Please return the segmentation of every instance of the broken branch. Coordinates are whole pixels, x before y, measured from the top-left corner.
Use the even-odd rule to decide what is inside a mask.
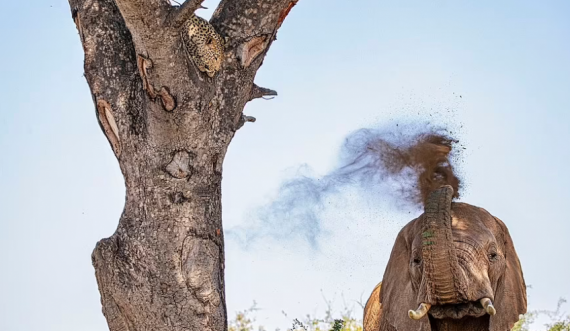
[[[251,89],[249,101],[250,99],[250,101],[257,98],[262,98],[266,96],[276,96],[278,95],[276,91],[266,88],[260,87],[255,84],[253,84]]]
[[[256,118],[252,116],[248,116],[243,114],[242,113],[237,122],[235,130],[237,131],[238,130],[247,122],[252,122],[252,123],[256,121]]]
[[[252,123],[256,122],[256,118],[252,116],[243,115],[245,123],[246,122],[252,122]]]

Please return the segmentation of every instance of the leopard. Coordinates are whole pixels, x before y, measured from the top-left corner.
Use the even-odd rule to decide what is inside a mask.
[[[214,77],[216,73],[220,70],[224,59],[224,39],[220,36],[212,25],[206,20],[194,14],[183,24],[181,34],[183,44],[188,56],[200,71],[205,73],[210,77]]]

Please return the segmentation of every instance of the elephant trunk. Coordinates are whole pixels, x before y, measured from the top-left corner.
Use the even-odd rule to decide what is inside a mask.
[[[435,305],[456,303],[466,301],[466,291],[463,271],[460,267],[455,252],[452,233],[451,203],[454,192],[452,186],[444,186],[435,190],[428,196],[423,217],[422,242],[423,276],[421,289],[419,293],[418,301]]]

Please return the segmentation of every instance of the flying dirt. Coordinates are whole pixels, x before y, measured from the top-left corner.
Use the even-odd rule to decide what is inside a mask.
[[[317,246],[317,240],[322,231],[322,220],[320,216],[325,208],[325,203],[333,197],[344,193],[349,189],[355,189],[359,194],[373,196],[384,201],[391,201],[395,209],[422,208],[430,191],[443,185],[451,185],[454,190],[454,198],[458,198],[461,191],[461,182],[453,163],[460,158],[460,148],[455,148],[459,143],[446,128],[432,125],[428,123],[392,123],[378,128],[360,129],[348,135],[340,149],[338,166],[327,174],[320,176],[306,174],[307,167],[301,168],[298,175],[283,182],[274,199],[257,211],[256,220],[239,227],[229,229],[228,234],[238,238],[246,245],[259,238],[270,237],[281,240],[302,235],[313,246]]]
[[[380,135],[367,140],[366,147],[354,161],[354,164],[358,164],[362,158],[366,158],[369,155],[379,161],[376,165],[380,169],[385,170],[384,176],[399,176],[409,169],[413,171],[410,175],[415,185],[402,188],[403,196],[413,203],[424,205],[429,193],[443,185],[451,185],[455,191],[454,198],[459,198],[460,180],[455,173],[450,161],[450,154],[453,148],[453,143],[459,142],[442,132],[427,132],[404,137],[402,141],[391,142]]]

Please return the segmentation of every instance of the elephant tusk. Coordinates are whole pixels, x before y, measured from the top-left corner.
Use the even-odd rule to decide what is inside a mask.
[[[431,304],[423,303],[421,303],[418,308],[414,311],[415,310],[409,310],[408,313],[409,317],[414,320],[418,320],[425,316],[431,307]]]
[[[481,304],[487,313],[492,316],[496,314],[496,310],[492,303],[491,299],[487,298],[483,298],[479,300]]]

